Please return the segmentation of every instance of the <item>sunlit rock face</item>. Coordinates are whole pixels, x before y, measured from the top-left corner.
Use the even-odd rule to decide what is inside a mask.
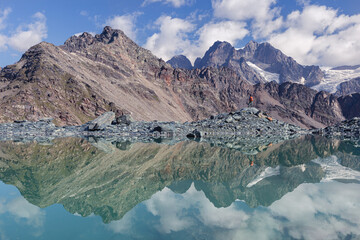
[[[22,143],[4,142],[0,143],[0,180],[8,184],[15,185],[29,202],[42,208],[57,203],[63,204],[68,211],[86,216],[93,213],[101,216],[104,222],[121,219],[129,211],[138,204],[148,199],[158,191],[168,187],[175,192],[182,193],[186,192],[192,184],[200,191],[217,207],[228,207],[237,199],[244,200],[250,207],[268,206],[303,183],[320,182],[326,174],[322,165],[311,160],[333,156],[338,156],[340,165],[357,169],[356,149],[352,145],[336,141],[307,137],[302,139],[266,146],[259,146],[257,155],[246,155],[234,149],[212,146],[206,143],[189,142],[181,142],[174,145],[135,143],[108,143],[106,153],[95,145],[80,139],[55,139],[52,145],[39,145],[35,143]]]

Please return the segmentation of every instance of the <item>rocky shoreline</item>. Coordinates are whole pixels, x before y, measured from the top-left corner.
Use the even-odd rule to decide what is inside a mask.
[[[96,119],[85,124],[77,126],[67,126],[61,127],[55,126],[50,118],[41,120],[36,122],[22,121],[16,121],[12,123],[0,124],[0,141],[8,141],[8,140],[25,142],[34,141],[45,144],[50,143],[54,138],[75,137],[79,137],[87,139],[91,142],[97,142],[101,141],[112,142],[162,142],[170,144],[186,140],[191,140],[208,142],[220,146],[238,149],[245,153],[251,154],[255,154],[270,145],[276,143],[286,140],[296,138],[302,135],[313,134],[329,137],[333,137],[357,141],[359,138],[360,118],[355,118],[332,127],[314,130],[308,130],[286,123],[273,119],[265,113],[255,108],[245,108],[235,112],[220,114],[200,121],[180,123],[179,122],[137,121],[133,121],[129,115],[124,115],[116,118],[114,112],[107,112]]]
[[[349,120],[346,120],[338,124],[321,129],[317,129],[311,132],[314,134],[337,139],[344,140],[348,140],[360,143],[360,120],[359,116]]]

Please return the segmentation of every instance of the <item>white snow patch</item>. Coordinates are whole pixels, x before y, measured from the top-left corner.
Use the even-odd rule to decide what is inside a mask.
[[[320,181],[323,182],[328,182],[336,179],[351,180],[356,180],[360,181],[360,172],[347,167],[343,166],[339,163],[339,159],[335,156],[331,156],[327,158],[318,158],[312,161],[320,165],[324,171],[325,173],[325,177]]]
[[[268,72],[262,69],[255,64],[249,61],[246,62],[246,63],[262,76],[265,80],[269,82],[274,81],[278,83],[280,82],[279,78],[279,74]]]
[[[280,175],[280,166],[278,166],[275,168],[267,167],[264,171],[260,173],[261,174],[246,186],[247,187],[249,188],[255,185],[259,182],[266,178],[273,176]]]
[[[303,77],[302,76],[299,83],[304,85],[305,83],[305,78]]]
[[[312,87],[312,89],[314,89],[318,91],[326,91],[331,93],[335,93],[338,89],[339,84],[343,83],[341,82],[346,82],[350,80],[355,78],[360,77],[360,68],[359,68],[352,70],[330,70],[332,69],[327,67],[323,67],[320,69],[324,72],[325,76],[321,83]]]

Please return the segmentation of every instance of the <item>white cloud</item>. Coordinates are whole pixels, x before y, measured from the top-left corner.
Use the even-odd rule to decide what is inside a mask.
[[[165,4],[170,4],[177,8],[182,6],[191,4],[191,1],[189,0],[145,0],[142,5],[144,6],[145,5],[156,2],[163,2]]]
[[[4,22],[9,14],[10,14],[11,10],[11,8],[7,8],[3,10],[0,9],[0,30],[5,28],[7,26],[4,23]]]
[[[35,22],[27,25],[18,27],[15,33],[8,38],[8,45],[16,50],[21,52],[25,51],[30,47],[42,41],[47,37],[47,34],[46,19],[45,15],[39,12],[32,16],[35,20]]]
[[[176,18],[172,18],[169,16],[163,16],[159,18],[155,23],[159,28],[160,32],[154,34],[148,38],[146,43],[145,43],[144,47],[152,51],[154,54],[167,60],[174,56],[183,52],[183,51],[191,46],[191,42],[188,38],[187,33],[192,32],[195,27],[191,22],[182,19]]]
[[[277,9],[271,9],[272,4],[276,3],[276,0],[259,0],[255,1],[251,0],[212,0],[212,4],[214,11],[214,15],[217,17],[229,19],[234,20],[238,20],[242,21],[255,19],[259,21],[268,19],[272,19],[275,15]]]
[[[155,22],[159,27],[159,32],[154,34],[148,38],[144,47],[152,51],[154,54],[167,60],[175,55],[182,54],[186,55],[192,62],[198,57],[203,55],[206,50],[213,45],[215,41],[226,41],[234,45],[239,40],[243,39],[249,32],[246,28],[246,24],[241,22],[231,21],[211,22],[206,24],[194,33],[195,29],[195,25],[189,21],[177,18],[172,18],[168,16],[162,16]],[[193,35],[197,37],[196,39],[192,39]]]
[[[6,24],[4,23],[7,17],[10,13],[11,12],[11,8],[7,8],[3,10],[0,9],[0,30],[4,29],[6,26]],[[7,44],[7,37],[5,35],[1,34],[0,35],[0,51],[3,51],[7,49],[6,42]]]
[[[117,29],[121,30],[129,37],[133,40],[135,41],[136,39],[136,29],[135,22],[137,17],[140,13],[137,12],[133,14],[128,14],[119,16],[115,16],[111,18],[108,19],[105,24],[115,29]]]
[[[276,0],[260,0],[256,1],[248,0],[213,0],[212,3],[213,8],[215,17],[232,20],[233,21],[251,21],[251,26],[252,34],[254,38],[263,38],[269,36],[269,34],[277,30],[281,27],[283,20],[280,14],[280,9],[272,6],[276,3]]]
[[[199,56],[202,56],[206,50],[210,47],[217,41],[226,41],[233,45],[235,45],[237,41],[243,39],[250,32],[246,28],[246,24],[241,22],[233,21],[221,21],[223,22],[211,23],[206,24],[196,32],[199,37],[195,42],[193,47],[189,49],[184,49],[184,53],[192,60]]]
[[[294,11],[287,16],[286,21],[283,25],[285,31],[278,33],[273,33],[268,39],[271,44],[280,49],[286,54],[291,56],[300,63],[310,65],[310,64],[331,66],[359,64],[358,52],[360,52],[360,14],[351,16],[343,15],[338,15],[337,10],[324,6],[310,5],[306,5],[302,11]]]
[[[237,22],[246,22],[249,24],[248,29],[251,35],[255,40],[268,41],[276,47],[302,64],[309,65],[334,66],[359,64],[358,52],[360,52],[360,14],[349,16],[344,14],[340,15],[337,10],[325,6],[311,5],[309,0],[297,0],[297,3],[302,6],[302,9],[294,11],[287,16],[284,20],[280,13],[280,9],[277,4],[277,0],[261,0],[257,1],[247,0],[213,0],[212,3],[215,17],[229,20]]]

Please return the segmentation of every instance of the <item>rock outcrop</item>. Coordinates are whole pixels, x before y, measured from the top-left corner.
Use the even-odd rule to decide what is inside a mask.
[[[87,130],[92,131],[96,131],[103,130],[115,120],[115,113],[113,112],[107,112],[105,113],[99,117],[91,121],[88,125]]]
[[[350,120],[347,120],[333,126],[330,126],[323,129],[319,129],[314,131],[315,132],[312,133],[317,134],[331,138],[345,140],[349,140],[355,142],[360,146],[360,120],[359,116],[354,118]]]
[[[345,82],[343,82],[338,86],[339,90],[337,91],[336,91],[335,95],[340,96],[344,96],[356,93],[360,93],[360,77],[358,77]]]

